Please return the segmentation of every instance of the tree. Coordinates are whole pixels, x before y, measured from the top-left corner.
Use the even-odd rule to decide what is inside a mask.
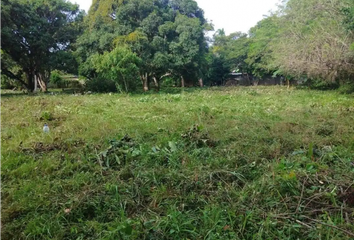
[[[247,57],[245,61],[249,66],[252,70],[253,74],[258,77],[262,77],[268,74],[273,74],[273,72],[277,70],[273,63],[273,57],[274,59],[273,51],[274,47],[273,46],[275,41],[279,40],[279,23],[280,19],[277,15],[273,15],[258,22],[256,26],[252,27],[249,31],[249,38],[250,40],[248,50]]]
[[[230,72],[234,71],[239,72],[246,76],[250,81],[249,74],[254,72],[254,66],[252,66],[252,63],[248,63],[247,60],[249,56],[250,51],[250,46],[253,42],[252,41],[253,39],[249,38],[246,33],[238,32],[231,33],[231,34],[226,36],[223,30],[219,30],[213,35],[214,39],[212,49],[211,49],[214,55],[212,64],[216,67],[215,63],[218,63],[219,67],[215,69],[219,70],[219,79],[224,79]],[[223,80],[221,83],[219,80],[218,84],[223,84]],[[220,74],[222,70],[224,74]]]
[[[115,14],[119,6],[123,4],[123,0],[93,0],[87,16],[86,21],[88,28],[91,29],[99,27],[99,24],[104,23],[111,23],[114,18],[115,20]]]
[[[280,71],[297,76],[305,76],[309,78],[320,78],[332,82],[354,75],[354,52],[350,51],[350,47],[353,42],[354,37],[353,32],[347,29],[348,25],[343,24],[348,17],[343,10],[352,6],[353,2],[349,0],[344,1],[340,0],[327,1],[323,0],[289,0],[282,11],[282,29],[277,42],[274,46],[273,51],[274,63]]]
[[[160,82],[165,76],[170,75],[183,76],[182,79],[192,77],[196,79],[200,76],[200,69],[206,46],[203,33],[205,22],[202,11],[193,0],[129,0],[125,1],[105,0],[98,0],[93,3],[86,19],[87,28],[84,34],[79,38],[76,53],[80,63],[80,73],[89,79],[93,79],[97,77],[97,73],[91,65],[91,61],[92,55],[101,54],[106,51],[110,52],[116,47],[127,47],[141,59],[141,63],[139,67],[139,74],[143,88],[146,92],[149,88],[149,83],[154,82],[156,89],[159,89]]]
[[[94,65],[98,74],[102,75],[103,77],[108,78],[112,80],[117,84],[117,88],[122,91],[128,92],[133,89],[134,89],[139,70],[138,66],[139,66],[141,61],[130,49],[123,47],[117,47],[110,52],[106,52],[102,55],[95,55],[93,59]],[[123,91],[122,85],[125,89]]]
[[[78,5],[72,4],[63,0],[34,0],[30,1],[20,0],[2,0],[1,18],[2,24],[1,39],[1,49],[3,53],[10,61],[3,62],[1,69],[2,73],[9,77],[18,81],[31,92],[35,89],[35,84],[38,82],[42,90],[46,92],[47,84],[51,70],[57,62],[55,58],[59,56],[61,52],[67,51],[71,46],[80,30],[77,22],[82,20],[83,13],[79,11]],[[12,71],[13,64],[9,64],[10,62],[14,63],[21,69],[16,73]],[[24,73],[25,78],[21,77]]]
[[[199,70],[205,56],[206,50],[206,44],[203,33],[203,26],[198,18],[193,18],[191,19],[184,15],[178,14],[175,20],[175,30],[178,35],[171,43],[169,48],[173,57],[173,69],[175,73],[181,76],[181,87],[184,87],[186,83],[191,86],[194,82],[190,79],[199,79],[200,75]]]
[[[210,85],[223,85],[227,77],[230,72],[230,66],[224,56],[220,54],[216,54],[211,51],[207,53],[206,60],[206,66],[207,64],[205,71],[205,84]]]

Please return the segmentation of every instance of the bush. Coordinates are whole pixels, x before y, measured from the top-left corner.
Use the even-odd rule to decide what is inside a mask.
[[[116,84],[114,81],[106,79],[100,78],[94,78],[96,79],[92,79],[86,80],[86,86],[87,90],[94,92],[117,92],[117,89]]]
[[[107,52],[102,55],[96,55],[93,59],[94,65],[96,70],[100,77],[101,82],[103,78],[110,79],[115,82],[116,89],[120,92],[134,92],[139,82],[139,78],[137,77],[139,73],[139,69],[138,67],[141,61],[139,57],[129,49],[125,47],[117,47],[110,52]]]
[[[11,79],[4,75],[1,75],[1,89],[8,89],[21,88],[21,84],[17,81]]]
[[[53,70],[55,71],[52,71],[50,78],[50,83],[54,84],[58,87],[62,87],[62,86],[64,83],[63,79],[59,71],[57,70]]]
[[[319,79],[308,79],[306,83],[311,89],[318,90],[334,90],[339,88],[340,84],[337,82],[329,82]]]
[[[343,94],[349,94],[354,93],[354,83],[344,83],[346,84],[342,84],[339,88],[338,91]]]

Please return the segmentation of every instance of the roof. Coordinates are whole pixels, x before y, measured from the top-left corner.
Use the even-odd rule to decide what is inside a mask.
[[[229,73],[229,75],[235,76],[239,76],[243,74],[241,73]]]

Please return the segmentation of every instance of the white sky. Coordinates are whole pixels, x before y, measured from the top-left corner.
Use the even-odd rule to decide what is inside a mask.
[[[215,29],[216,30],[223,27],[227,35],[233,32],[240,31],[247,33],[250,28],[256,25],[257,22],[263,19],[263,15],[268,15],[270,10],[277,10],[276,4],[280,1],[278,0],[196,0],[200,8],[204,10],[205,17],[210,21],[211,19]],[[75,2],[79,4],[81,9],[83,9],[87,12],[93,0],[70,0],[71,2]]]

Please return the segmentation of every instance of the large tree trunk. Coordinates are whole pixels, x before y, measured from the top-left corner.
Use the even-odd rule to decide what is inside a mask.
[[[49,79],[49,72],[47,73],[42,73],[35,72],[27,74],[28,87],[27,89],[32,92],[36,92],[38,89],[38,87],[40,87],[42,92],[47,92],[47,86]]]
[[[43,76],[39,75],[42,77],[36,77],[37,79],[37,81],[40,87],[42,92],[47,92],[47,82],[44,78],[43,80]]]
[[[26,87],[29,92],[33,92],[35,88],[35,73],[34,75],[32,71],[30,71],[26,73],[27,80],[27,84]]]
[[[50,73],[49,71],[46,71],[42,72],[36,72],[34,75],[34,86],[33,90],[36,91],[36,85],[40,87],[42,92],[47,92],[47,84],[49,80]]]

